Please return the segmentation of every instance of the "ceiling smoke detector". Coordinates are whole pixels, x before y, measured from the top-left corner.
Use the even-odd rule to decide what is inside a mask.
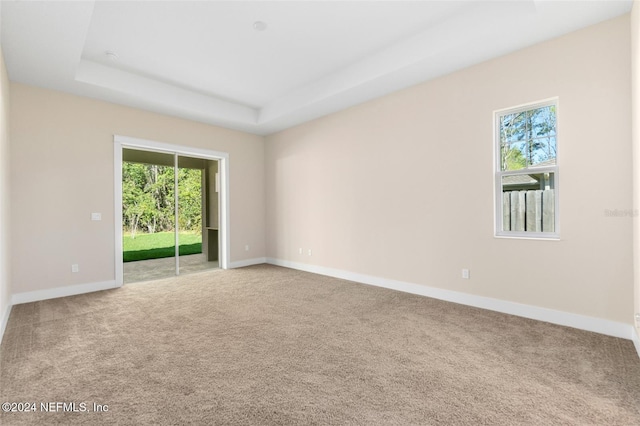
[[[267,25],[265,22],[261,21],[255,21],[253,24],[253,28],[257,31],[262,31],[266,30],[267,26]]]

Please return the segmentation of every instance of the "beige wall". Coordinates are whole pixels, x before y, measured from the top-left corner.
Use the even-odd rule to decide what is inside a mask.
[[[630,217],[607,217],[604,210],[631,209],[631,184],[629,19],[628,15],[520,51],[267,137],[266,153],[267,229],[267,253],[269,257],[458,291],[630,324],[633,307],[632,221]],[[493,238],[493,110],[559,96],[559,142],[561,242]],[[460,279],[463,267],[471,268],[471,280]]]
[[[114,192],[113,135],[116,134],[229,153],[230,187],[230,220],[231,262],[264,256],[264,146],[262,137],[61,93],[13,83],[11,109],[11,182],[12,246],[11,257],[13,294],[77,284],[106,282],[114,279]],[[90,219],[91,212],[102,212],[102,221],[93,223]],[[80,273],[71,274],[71,263],[79,263]],[[245,244],[250,244],[251,252],[244,251]]]
[[[640,212],[640,2],[634,1],[631,16],[631,30],[632,92],[632,133],[633,155],[633,178],[634,212]],[[633,239],[634,251],[634,313],[640,313],[640,217],[637,213],[634,217]],[[636,328],[640,336],[640,322],[636,322]]]
[[[9,262],[8,256],[9,250],[9,168],[10,164],[9,157],[9,93],[10,87],[3,56],[2,50],[0,48],[0,340],[2,337],[2,331],[3,322],[6,318],[10,304],[11,288]]]

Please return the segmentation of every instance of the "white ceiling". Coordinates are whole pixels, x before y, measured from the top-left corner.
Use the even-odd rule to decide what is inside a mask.
[[[3,1],[0,5],[1,41],[10,80],[260,134],[269,134],[385,94],[631,11],[632,1],[535,1],[531,0],[491,1],[232,1]],[[256,21],[265,22],[267,30],[257,32],[253,27]],[[108,56],[107,50],[117,55],[115,61]]]

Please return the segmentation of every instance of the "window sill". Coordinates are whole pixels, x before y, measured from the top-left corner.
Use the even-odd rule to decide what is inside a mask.
[[[496,234],[493,238],[504,239],[532,240],[549,241],[561,241],[560,236],[557,234],[542,235],[538,234],[534,235],[512,234]]]

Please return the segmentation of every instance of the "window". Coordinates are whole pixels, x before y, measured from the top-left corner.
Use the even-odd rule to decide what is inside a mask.
[[[496,236],[504,236],[534,238],[558,238],[558,176],[557,153],[557,99],[495,112],[495,139]]]

